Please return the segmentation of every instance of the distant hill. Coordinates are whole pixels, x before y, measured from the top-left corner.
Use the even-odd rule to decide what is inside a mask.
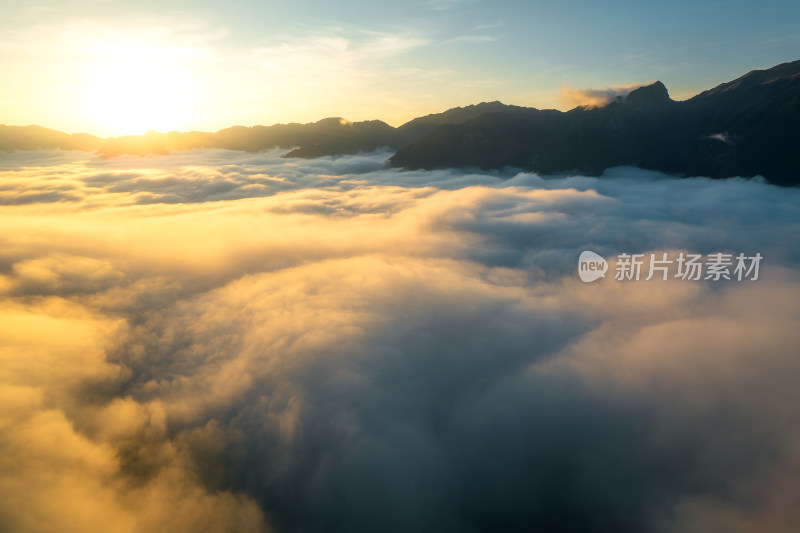
[[[95,151],[101,155],[111,157],[126,154],[165,154],[173,151],[200,148],[217,148],[255,152],[273,148],[292,149],[286,157],[317,157],[325,155],[350,154],[396,145],[397,130],[382,121],[369,121],[353,123],[337,117],[324,119],[314,123],[304,124],[279,124],[271,126],[234,126],[215,132],[178,132],[160,133],[151,131],[144,134],[109,138],[105,139],[85,134],[75,134],[71,135],[37,126],[10,126],[0,125],[0,151],[43,149],[54,149]]]
[[[397,129],[398,137],[397,144],[402,147],[414,142],[439,126],[446,124],[460,124],[488,113],[502,112],[511,114],[530,111],[530,108],[502,104],[499,100],[461,107],[452,108],[442,113],[431,114],[416,118],[404,124]]]
[[[90,151],[95,150],[102,144],[103,139],[84,133],[72,135],[39,126],[8,126],[0,124],[0,151],[47,149],[80,150]]]
[[[800,185],[800,60],[764,70],[757,70],[682,102],[673,101],[661,81],[640,88],[599,108],[578,108],[565,112],[513,106],[495,102],[460,107],[414,119],[397,128],[377,120],[352,123],[337,117],[306,124],[278,124],[271,126],[235,126],[215,132],[149,132],[143,135],[102,139],[85,133],[71,135],[37,126],[0,126],[0,151],[43,149],[87,150],[109,157],[124,154],[158,154],[193,148],[217,148],[255,152],[273,148],[288,149],[286,157],[313,157],[356,153],[388,147],[397,151],[389,160],[392,166],[413,169],[427,169],[468,166],[489,169],[511,166],[543,173],[575,172],[597,174],[612,166],[630,165],[677,174],[722,177],[762,175],[774,184]]]

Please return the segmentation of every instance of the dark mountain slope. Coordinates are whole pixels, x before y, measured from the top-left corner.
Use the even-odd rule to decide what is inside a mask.
[[[601,108],[587,109],[579,108],[566,112],[497,113],[476,118],[459,125],[441,126],[396,153],[391,159],[392,166],[411,168],[437,168],[455,166],[473,166],[493,168],[509,165],[544,173],[574,171],[598,174],[611,166],[634,165],[667,172],[718,177],[762,175],[776,184],[800,184],[800,60],[762,71],[754,71],[740,78],[700,94],[684,103],[669,99],[666,87],[660,82],[634,90],[626,98],[617,100]]]
[[[523,107],[504,104],[498,101],[484,102],[474,105],[453,108],[441,113],[431,114],[413,119],[397,128],[398,139],[397,143],[400,147],[405,146],[417,140],[437,127],[446,124],[460,124],[488,113],[505,113],[512,114],[528,112],[532,109]]]

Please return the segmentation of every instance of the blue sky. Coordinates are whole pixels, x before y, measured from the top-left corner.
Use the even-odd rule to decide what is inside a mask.
[[[67,131],[89,131],[101,134],[140,133],[147,129],[217,129],[230,125],[316,120],[328,116],[343,116],[351,120],[379,118],[396,125],[419,115],[488,100],[544,108],[567,108],[574,103],[560,97],[563,88],[592,89],[662,80],[676,99],[683,99],[752,70],[800,58],[800,2],[759,2],[530,2],[462,0],[425,0],[409,2],[330,2],[302,0],[290,2],[149,1],[5,2],[0,28],[0,70],[11,74],[0,89],[0,122],[8,124],[37,123]]]

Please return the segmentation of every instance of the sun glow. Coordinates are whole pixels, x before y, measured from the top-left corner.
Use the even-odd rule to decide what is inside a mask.
[[[82,112],[87,119],[94,123],[97,131],[107,135],[141,134],[148,130],[165,131],[185,128],[197,101],[198,85],[192,83],[191,77],[175,58],[165,57],[156,49],[128,46],[114,49],[112,55],[94,62],[88,78]]]

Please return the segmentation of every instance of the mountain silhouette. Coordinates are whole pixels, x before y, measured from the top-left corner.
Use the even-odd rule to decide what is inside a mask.
[[[683,102],[672,101],[661,81],[642,87],[600,108],[577,108],[567,112],[530,110],[492,112],[456,125],[442,125],[397,152],[391,159],[391,165],[410,169],[473,166],[486,169],[512,166],[543,173],[575,172],[597,174],[610,167],[629,165],[671,173],[716,177],[751,176],[760,175],[779,185],[800,185],[800,60],[764,70],[753,71],[738,79],[718,86]]]
[[[162,133],[150,131],[144,134],[109,138],[105,139],[85,134],[69,134],[37,126],[10,126],[0,125],[0,151],[47,149],[80,150],[95,151],[103,156],[112,157],[124,154],[165,154],[173,151],[201,148],[217,148],[250,152],[257,152],[272,148],[292,149],[286,157],[317,157],[325,155],[351,154],[396,145],[397,130],[384,122],[375,120],[355,123],[337,117],[327,118],[310,124],[278,124],[270,126],[234,126],[215,132],[176,132]]]
[[[286,157],[312,157],[352,154],[388,147],[396,151],[389,161],[392,166],[413,169],[429,169],[466,166],[493,169],[510,166],[545,174],[571,172],[596,175],[613,166],[629,165],[676,174],[724,177],[760,175],[779,185],[800,185],[800,60],[764,70],[756,70],[683,101],[674,101],[661,81],[636,89],[602,107],[589,108],[579,107],[566,112],[506,105],[496,101],[455,108],[413,119],[397,128],[377,120],[352,123],[336,116],[312,123],[246,127],[235,126],[215,132],[156,132],[105,139],[87,134],[68,134],[37,126],[0,126],[0,151],[43,149],[86,150],[108,157],[124,154],[163,154],[176,150],[211,148],[256,152],[273,148],[287,148]]]

